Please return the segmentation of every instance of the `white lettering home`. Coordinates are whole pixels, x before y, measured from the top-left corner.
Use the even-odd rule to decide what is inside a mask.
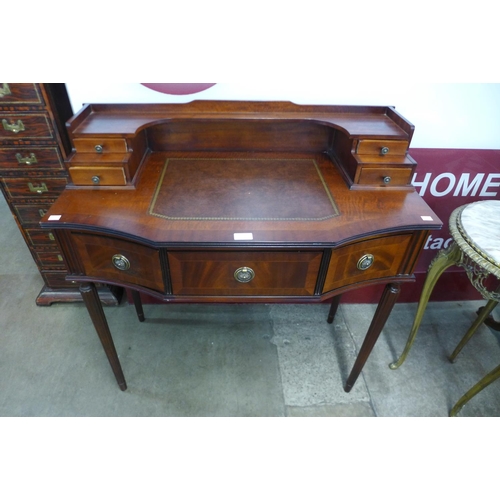
[[[478,173],[472,178],[470,173],[462,173],[458,179],[456,175],[452,173],[442,173],[432,178],[432,173],[426,173],[422,181],[417,181],[417,172],[413,177],[412,184],[416,187],[421,197],[426,193],[428,188],[431,195],[435,197],[443,197],[449,194],[453,191],[453,196],[464,196],[494,197],[499,194],[499,190],[494,188],[500,187],[500,173]]]

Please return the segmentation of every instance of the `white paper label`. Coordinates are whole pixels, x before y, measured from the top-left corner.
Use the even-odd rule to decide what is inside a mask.
[[[234,240],[253,240],[253,233],[234,233]]]
[[[431,221],[434,219],[430,216],[421,216],[421,219],[425,221]]]
[[[48,220],[60,220],[61,216],[62,215],[53,215],[49,216]]]

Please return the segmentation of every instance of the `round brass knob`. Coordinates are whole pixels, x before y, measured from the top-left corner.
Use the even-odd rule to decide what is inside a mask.
[[[247,283],[251,281],[255,276],[254,272],[251,268],[247,267],[242,267],[237,269],[234,273],[234,278],[239,282],[243,283]]]
[[[389,184],[391,182],[391,178],[390,176],[386,176],[383,178],[383,182],[386,184]]]
[[[385,146],[381,148],[381,154],[384,155],[388,154],[389,152],[389,148]]]
[[[91,179],[94,184],[99,184],[100,182],[100,177],[98,176],[93,176]]]
[[[103,146],[99,144],[97,145],[95,145],[95,149],[97,153],[102,153],[103,151]]]
[[[122,271],[126,271],[126,270],[130,269],[130,261],[124,256],[120,254],[114,254],[112,258],[112,264],[118,269]]]
[[[374,256],[371,254],[366,254],[360,258],[357,264],[357,268],[362,271],[366,270],[370,267],[371,267],[374,261]]]

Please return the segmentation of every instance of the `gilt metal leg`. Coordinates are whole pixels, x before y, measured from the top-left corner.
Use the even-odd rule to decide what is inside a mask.
[[[133,289],[132,288],[131,292],[134,304],[136,311],[136,313],[140,322],[144,322],[145,318],[143,310],[141,297],[139,292]]]
[[[449,358],[451,362],[454,362],[456,357],[471,338],[473,336],[477,329],[485,320],[496,306],[499,303],[495,300],[489,300],[485,306],[481,308],[480,312],[476,319],[457,346]]]
[[[127,386],[125,380],[118,357],[105,315],[94,283],[85,283],[80,286],[80,291],[83,299],[105,352],[121,391],[126,390]]]
[[[372,350],[400,293],[400,284],[389,283],[385,288],[376,311],[369,328],[357,358],[350,374],[347,380],[344,388],[345,392],[350,392]]]
[[[338,309],[341,298],[341,295],[337,295],[332,300],[327,321],[329,324],[333,323],[336,313]]]
[[[461,251],[454,241],[451,246],[445,250],[441,250],[436,256],[429,268],[421,295],[413,325],[404,349],[398,360],[388,365],[392,369],[396,369],[402,365],[408,354],[412,346],[416,336],[424,314],[431,294],[435,285],[442,274],[446,269],[456,264],[460,261]]]
[[[500,321],[496,321],[491,314],[484,321],[485,324],[490,328],[496,331],[500,331]],[[483,307],[482,307],[475,313],[479,315],[483,309]]]
[[[450,417],[454,417],[469,400],[489,385],[500,377],[500,365],[493,370],[484,377],[476,384],[466,393],[461,397],[455,405],[450,412]]]

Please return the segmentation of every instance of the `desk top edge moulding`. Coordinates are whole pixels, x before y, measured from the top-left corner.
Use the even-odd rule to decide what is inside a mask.
[[[121,286],[153,296],[164,302],[320,302],[333,299],[332,308],[343,292],[369,285],[387,284],[358,359],[345,388],[351,389],[396,300],[400,284],[414,280],[413,271],[429,232],[443,225],[410,184],[416,163],[407,152],[415,127],[389,106],[313,106],[279,102],[196,101],[186,104],[88,104],[66,123],[73,149],[66,161],[71,180],[40,224],[54,232],[70,268],[69,278],[82,284],[81,291],[121,388],[126,387],[100,305],[90,287],[95,283]]]

